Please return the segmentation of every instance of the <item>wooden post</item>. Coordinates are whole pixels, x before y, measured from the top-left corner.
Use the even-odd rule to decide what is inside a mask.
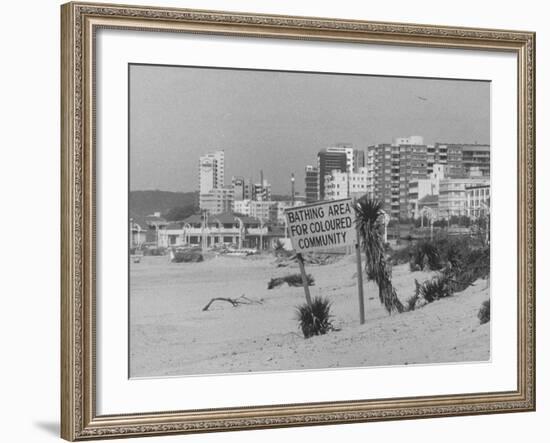
[[[356,229],[357,235],[356,243],[357,273],[358,292],[359,300],[359,316],[361,325],[365,323],[364,293],[363,292],[363,273],[361,257],[360,242],[360,233],[358,225]]]
[[[303,285],[305,293],[306,300],[308,305],[311,306],[312,302],[309,290],[309,286],[307,276],[305,270],[304,262],[303,257],[301,253],[297,253],[296,256],[300,269],[302,280]]]

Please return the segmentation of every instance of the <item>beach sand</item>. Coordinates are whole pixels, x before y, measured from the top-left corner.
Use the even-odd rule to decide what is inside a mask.
[[[219,256],[200,263],[171,264],[168,257],[143,257],[140,263],[130,263],[130,377],[140,377],[234,373],[267,371],[482,361],[490,360],[490,323],[480,326],[477,313],[483,301],[489,299],[488,281],[480,280],[464,291],[411,312],[389,315],[380,304],[376,284],[365,281],[366,324],[359,325],[355,256],[347,256],[330,265],[306,265],[306,269],[316,280],[311,289],[312,296],[321,295],[331,299],[334,326],[341,330],[308,339],[303,338],[296,319],[296,306],[305,301],[303,288],[285,286],[267,291],[267,283],[271,278],[299,272],[297,264],[277,269],[272,255],[244,257]],[[414,294],[414,280],[421,282],[433,276],[431,272],[410,272],[407,264],[393,267],[393,282],[398,296],[403,303]],[[214,297],[238,298],[242,295],[262,303],[234,306],[225,302],[214,302],[208,311],[201,310]]]

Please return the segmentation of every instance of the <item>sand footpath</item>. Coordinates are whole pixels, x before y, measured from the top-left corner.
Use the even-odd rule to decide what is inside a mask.
[[[304,301],[303,288],[285,286],[267,291],[267,282],[272,278],[298,272],[297,265],[280,269],[275,266],[273,256],[257,257],[218,257],[199,263],[171,264],[167,257],[144,257],[140,263],[130,265],[130,373],[132,377],[250,372],[263,371],[478,361],[487,361],[490,357],[490,324],[479,325],[477,313],[482,302],[490,297],[487,281],[480,280],[466,290],[447,299],[437,301],[415,311],[389,316],[378,301],[378,290],[374,283],[365,281],[366,324],[359,325],[357,307],[356,265],[350,255],[331,265],[309,265],[306,270],[315,277],[315,286],[311,287],[312,296],[323,295],[332,301],[333,324],[340,330],[305,340],[298,329],[295,307]],[[392,281],[399,297],[403,303],[414,294],[414,279],[422,282],[434,274],[429,272],[410,272],[407,264],[394,267]],[[262,303],[236,306],[223,302],[214,302],[208,311],[201,310],[214,297],[237,298],[243,296]]]

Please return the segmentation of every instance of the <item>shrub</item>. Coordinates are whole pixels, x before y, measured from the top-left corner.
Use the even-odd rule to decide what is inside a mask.
[[[452,295],[452,290],[447,277],[445,276],[437,276],[430,280],[425,281],[418,289],[421,296],[429,303],[442,298],[448,297]]]
[[[464,290],[480,278],[488,278],[490,271],[490,252],[489,247],[474,249],[463,254],[462,259],[456,264],[445,269],[444,272],[450,280],[454,292],[460,292]]]
[[[166,249],[161,247],[147,247],[143,249],[143,255],[148,256],[162,256],[166,254]]]
[[[180,250],[176,250],[173,257],[171,261],[174,263],[200,262],[204,261],[204,257],[200,248],[189,248],[191,249]]]
[[[441,258],[438,250],[435,243],[428,241],[420,241],[416,246],[415,250],[413,254],[413,259],[414,265],[418,266],[423,271],[426,267],[432,270],[437,270],[442,267],[441,262]]]
[[[294,286],[295,287],[299,286],[303,286],[302,277],[300,273],[292,274],[283,277],[277,278],[272,278],[268,283],[268,289],[272,289],[280,286],[286,283],[290,286]],[[314,279],[310,274],[306,275],[309,287],[314,285]]]
[[[434,270],[441,269],[443,261],[436,242],[424,240],[415,244],[411,244],[403,248],[391,251],[390,257],[392,264],[397,265],[407,263],[409,263],[411,271],[423,270],[427,268]]]
[[[327,298],[319,297],[314,297],[312,301],[311,305],[305,303],[297,307],[297,319],[305,339],[318,335],[323,335],[333,328],[330,319],[331,318],[330,311],[331,303]]]
[[[455,268],[460,266],[462,262],[463,258],[463,252],[460,246],[457,243],[453,242],[447,248],[445,256],[445,260],[451,267]]]
[[[479,320],[480,320],[480,324],[484,324],[490,321],[490,300],[485,300],[482,304],[477,315]]]
[[[427,268],[433,270],[442,270],[447,275],[451,275],[453,279],[461,283],[457,286],[462,290],[478,278],[487,278],[489,274],[490,255],[488,246],[482,246],[469,236],[462,236],[457,238],[441,237],[434,240],[424,240],[404,248],[392,251],[390,256],[393,264],[401,264],[409,262],[411,271],[425,270]]]

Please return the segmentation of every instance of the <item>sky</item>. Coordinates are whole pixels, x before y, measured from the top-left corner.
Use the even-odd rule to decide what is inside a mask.
[[[216,150],[225,150],[225,183],[230,184],[232,175],[243,175],[259,182],[260,169],[276,194],[290,194],[290,175],[295,172],[297,192],[304,194],[304,166],[316,164],[316,154],[320,149],[338,143],[352,143],[354,148],[365,150],[368,145],[391,142],[393,138],[414,135],[424,136],[424,142],[490,143],[490,83],[485,81],[432,79],[339,74],[328,74],[145,65],[131,65],[130,70],[129,117],[130,125],[130,190],[158,190],[186,192],[198,190],[198,159],[201,154]]]

